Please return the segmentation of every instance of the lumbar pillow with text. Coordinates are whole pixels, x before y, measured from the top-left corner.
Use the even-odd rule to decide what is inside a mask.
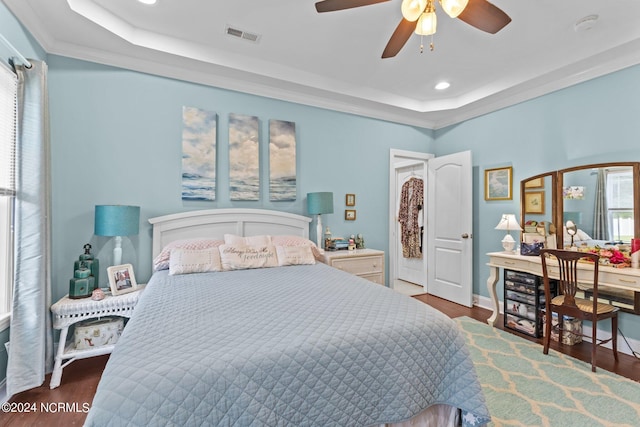
[[[176,248],[171,251],[169,265],[169,275],[222,271],[222,266],[220,253],[217,247],[213,247],[202,249],[190,249]]]
[[[311,246],[276,246],[277,256],[279,266],[300,265],[315,264],[315,259]]]
[[[278,262],[277,255],[275,247],[270,245],[248,246],[250,245],[225,245],[219,247],[220,256],[222,264],[223,270],[233,270],[259,268],[272,267],[278,267]]]

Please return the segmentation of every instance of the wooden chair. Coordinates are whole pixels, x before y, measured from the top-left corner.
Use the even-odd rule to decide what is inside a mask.
[[[591,359],[592,371],[596,372],[596,355],[597,347],[611,341],[615,360],[618,361],[617,345],[618,315],[619,309],[612,305],[598,302],[598,287],[599,255],[591,253],[553,249],[542,249],[540,253],[542,265],[545,293],[546,320],[543,353],[548,354],[551,336],[553,312],[558,314],[558,321],[559,342],[562,343],[563,321],[563,316],[568,316],[592,322],[592,344]],[[578,289],[577,282],[577,266],[580,259],[592,260],[593,268],[592,278],[589,272],[589,286],[593,286],[592,300],[577,298],[575,296]],[[597,340],[597,324],[600,320],[611,318],[611,339]],[[554,266],[558,267],[558,295],[554,297],[551,293],[549,269]]]

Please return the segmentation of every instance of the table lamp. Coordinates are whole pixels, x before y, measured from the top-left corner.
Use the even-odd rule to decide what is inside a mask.
[[[503,214],[501,219],[495,229],[500,230],[506,230],[507,233],[503,239],[502,242],[503,249],[507,252],[513,252],[515,247],[515,242],[514,238],[510,234],[510,230],[517,230],[521,231],[522,229],[518,223],[514,214]]]
[[[113,255],[114,265],[120,265],[122,261],[122,236],[137,235],[139,231],[139,227],[140,207],[136,206],[116,205],[96,205],[95,208],[94,234],[100,236],[115,237],[115,241]]]
[[[333,213],[333,192],[316,192],[314,193],[307,193],[307,210],[309,214],[317,215],[317,225],[316,230],[317,244],[318,248],[325,248],[322,244],[323,229],[321,219],[321,214],[326,214]]]

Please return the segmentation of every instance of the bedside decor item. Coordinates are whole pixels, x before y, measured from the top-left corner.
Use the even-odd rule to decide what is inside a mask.
[[[135,291],[138,289],[132,265],[130,264],[125,264],[108,267],[107,271],[112,295],[119,295]]]
[[[485,169],[485,200],[489,201],[498,200],[512,200],[512,167],[503,167],[501,168]]]
[[[307,213],[313,215],[317,215],[316,236],[316,243],[319,248],[323,248],[322,242],[323,230],[321,219],[321,214],[326,214],[333,213],[333,192],[315,192],[313,193],[307,193]]]
[[[345,201],[345,205],[348,206],[355,206],[355,194],[346,194]]]
[[[97,287],[99,286],[99,260],[93,256],[90,251],[92,247],[89,243],[83,245],[84,253],[79,256],[79,259],[74,262],[74,272],[79,269],[83,265],[90,270],[90,276],[94,276],[94,289]],[[89,289],[88,292],[91,293],[93,289]]]
[[[103,317],[105,318],[88,320],[80,322],[76,325],[74,334],[75,350],[84,350],[91,349],[108,345],[114,345],[122,333],[124,326],[124,319],[121,317]]]
[[[507,233],[503,239],[502,244],[504,251],[509,252],[513,252],[516,244],[514,238],[510,234],[510,230],[515,230],[522,231],[522,229],[518,223],[514,214],[503,214],[501,220],[495,228],[497,230],[506,230]]]
[[[93,301],[100,301],[104,299],[105,297],[106,296],[104,291],[100,288],[95,288],[92,293],[91,298]]]
[[[91,297],[92,292],[95,288],[95,278],[91,274],[91,270],[86,266],[85,261],[81,261],[80,265],[74,272],[74,276],[70,279],[69,292],[69,299],[76,299]]]
[[[345,220],[354,221],[356,220],[356,210],[345,210]]]
[[[113,265],[119,265],[122,261],[122,236],[138,235],[139,227],[140,207],[136,206],[116,205],[95,205],[95,212],[94,235],[103,236],[115,237],[115,241],[113,253]]]

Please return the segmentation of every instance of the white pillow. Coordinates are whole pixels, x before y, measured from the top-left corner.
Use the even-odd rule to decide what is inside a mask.
[[[312,252],[316,259],[316,260],[323,261],[324,259],[323,255],[318,248],[316,244],[312,241],[301,236],[291,235],[271,235],[271,241],[274,246],[306,246],[310,247]]]
[[[169,265],[169,275],[222,271],[222,267],[220,253],[217,247],[212,247],[203,249],[188,249],[178,248],[171,250]]]
[[[263,246],[272,245],[271,238],[269,235],[264,235],[250,236],[244,237],[236,235],[228,234],[224,234],[224,243],[228,245],[243,246]]]
[[[259,268],[274,267],[278,267],[278,262],[276,250],[274,246],[268,245],[251,246],[247,245],[225,245],[219,246],[219,250],[222,266],[224,271],[233,270]]]
[[[281,266],[298,265],[315,264],[315,258],[310,246],[276,246],[278,265]]]
[[[217,239],[199,238],[194,239],[183,239],[174,241],[166,245],[158,256],[157,255],[153,262],[154,266],[154,271],[157,271],[169,269],[171,251],[176,248],[189,249],[202,249],[221,246],[225,242]]]
[[[580,229],[577,229],[576,233],[573,237],[573,242],[592,240],[590,236],[587,233]],[[564,234],[563,238],[565,243],[570,242],[571,242],[571,236],[567,231],[566,226],[563,227],[564,233]]]

